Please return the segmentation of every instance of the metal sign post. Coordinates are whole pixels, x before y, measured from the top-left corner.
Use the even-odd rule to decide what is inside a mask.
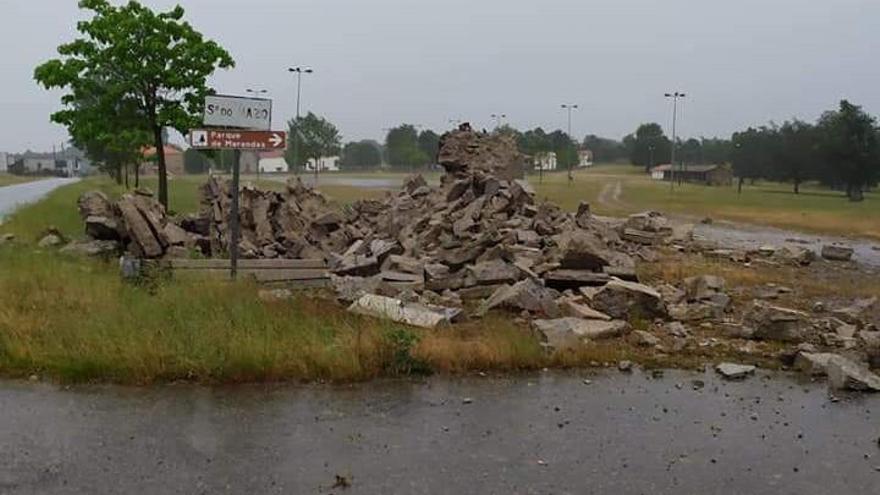
[[[241,151],[234,150],[233,169],[232,194],[232,210],[230,214],[229,222],[231,233],[230,246],[231,276],[232,280],[236,280],[237,276],[239,251],[240,233],[239,208],[240,167],[240,161]]]
[[[190,144],[194,149],[207,150],[234,150],[231,209],[229,223],[230,230],[229,251],[231,269],[230,274],[232,281],[237,278],[238,270],[240,234],[240,173],[242,150],[278,150],[286,148],[286,133],[282,131],[270,131],[272,100],[223,96],[208,96],[205,101],[204,124],[208,126],[226,127],[226,129],[194,129],[190,131]],[[246,128],[240,130],[228,128]]]

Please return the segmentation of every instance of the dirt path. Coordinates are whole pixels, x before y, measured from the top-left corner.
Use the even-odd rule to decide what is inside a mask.
[[[623,182],[619,180],[612,182],[606,182],[603,186],[597,198],[597,201],[602,207],[613,210],[627,210],[631,209],[631,206],[622,200],[621,197],[623,193]]]

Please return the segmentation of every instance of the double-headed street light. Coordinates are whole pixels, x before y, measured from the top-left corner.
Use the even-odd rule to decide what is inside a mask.
[[[568,124],[567,133],[570,140],[572,139],[571,131],[572,119],[572,111],[579,108],[577,104],[562,104],[561,108],[568,111]],[[569,162],[568,173],[568,177],[569,183],[573,182],[573,162]]]
[[[677,103],[678,99],[683,98],[687,95],[682,92],[676,91],[673,93],[665,93],[665,98],[673,98],[673,119],[672,132],[673,130],[672,139],[671,159],[670,170],[670,191],[672,191],[674,187],[674,176],[677,140],[676,128],[677,114]]]
[[[298,129],[300,114],[301,86],[301,78],[303,73],[310,74],[314,72],[311,68],[307,67],[297,66],[288,69],[289,73],[297,73],[297,88],[296,111],[296,120],[297,126],[295,135],[291,136],[293,140],[294,173],[297,174],[297,167],[299,163],[299,127]]]
[[[492,119],[495,120],[496,125],[495,126],[496,129],[500,127],[501,125],[502,119],[508,118],[507,117],[507,115],[502,113],[503,114],[494,114],[494,113],[490,115]]]

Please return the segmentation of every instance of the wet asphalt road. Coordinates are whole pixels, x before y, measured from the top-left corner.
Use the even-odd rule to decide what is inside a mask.
[[[112,387],[61,389],[55,386],[16,382],[0,383],[0,494],[207,493],[496,494],[664,494],[869,494],[880,493],[880,396],[856,396],[832,403],[823,384],[799,383],[786,376],[733,383],[719,381],[711,374],[668,372],[660,379],[611,372],[595,376],[553,373],[507,378],[433,378],[422,382],[384,381],[348,386],[249,386],[226,388],[171,386],[145,389]],[[337,474],[351,483],[350,488],[333,487]],[[693,380],[703,380],[706,387],[695,389]]]
[[[31,182],[8,186],[0,187],[0,222],[2,222],[4,217],[23,204],[37,201],[55,189],[64,185],[70,184],[78,181],[78,178],[50,178]]]

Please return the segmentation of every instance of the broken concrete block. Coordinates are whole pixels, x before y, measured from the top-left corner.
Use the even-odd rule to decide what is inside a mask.
[[[548,347],[554,350],[562,350],[574,347],[586,341],[607,339],[619,337],[629,330],[629,324],[624,321],[616,320],[612,321],[588,320],[570,317],[545,320],[538,319],[532,322],[533,329],[540,334],[543,343]]]
[[[595,272],[588,270],[581,270],[561,269],[545,272],[542,276],[548,286],[559,290],[572,289],[576,289],[583,286],[601,286],[612,280],[608,274],[600,272]]]
[[[566,298],[560,305],[564,312],[569,316],[585,319],[594,319],[598,320],[609,321],[612,319],[610,316],[595,310],[585,304],[581,304]]]
[[[726,379],[731,380],[740,380],[746,378],[746,377],[755,373],[757,367],[750,365],[745,365],[733,363],[721,363],[716,366],[716,371]]]
[[[595,235],[585,231],[577,230],[562,233],[554,239],[559,247],[561,253],[560,264],[562,268],[595,271],[601,271],[603,267],[610,264],[605,246]]]
[[[626,319],[632,316],[646,318],[664,317],[668,314],[665,305],[659,292],[648,286],[638,283],[619,280],[612,280],[598,291],[592,298],[591,306],[615,318]]]
[[[848,359],[838,356],[833,356],[828,360],[827,371],[829,381],[829,385],[832,389],[871,392],[880,392],[880,378],[865,367]]]
[[[803,340],[805,323],[808,315],[800,311],[782,307],[770,305],[761,301],[754,301],[744,318],[744,322],[755,329],[754,338],[761,340],[770,340],[788,342],[799,342]]]
[[[358,299],[349,307],[349,311],[358,314],[386,319],[399,323],[425,328],[433,329],[442,324],[449,324],[461,314],[461,309],[426,305],[418,303],[405,303],[398,299],[370,294],[365,294]]]
[[[482,262],[472,266],[468,267],[469,272],[473,275],[478,285],[490,285],[512,283],[522,278],[522,272],[515,266],[500,259]]]
[[[489,299],[485,300],[477,312],[478,315],[485,315],[488,311],[498,308],[504,308],[519,311],[526,311],[551,317],[557,317],[562,313],[556,302],[557,293],[543,286],[531,279],[527,279],[510,286],[504,286],[496,290]]]
[[[702,275],[684,279],[685,290],[689,301],[701,301],[711,299],[718,294],[724,292],[725,288],[725,280],[720,277],[712,275]]]
[[[72,242],[60,250],[63,253],[82,256],[99,257],[112,257],[120,252],[120,245],[117,241],[97,240],[91,241],[78,241]]]
[[[821,251],[821,255],[825,260],[840,261],[850,261],[855,251],[850,247],[838,245],[824,245]]]
[[[794,363],[794,368],[802,372],[812,376],[823,376],[827,375],[827,370],[830,360],[837,355],[832,353],[821,353],[799,352],[796,357]]]

